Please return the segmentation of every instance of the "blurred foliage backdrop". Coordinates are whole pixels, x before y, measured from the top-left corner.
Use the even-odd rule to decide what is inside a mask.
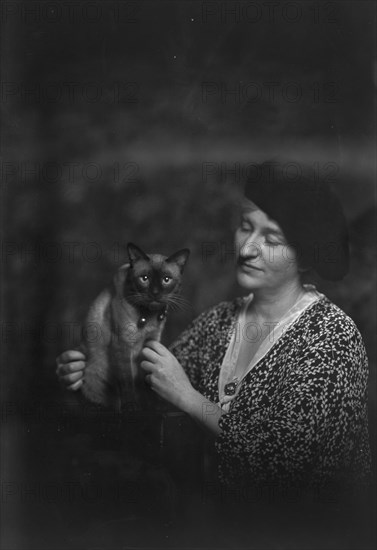
[[[243,2],[93,2],[89,12],[80,1],[69,14],[64,2],[10,2],[2,14],[2,189],[3,223],[2,265],[4,277],[2,338],[7,350],[2,367],[4,400],[20,411],[44,402],[61,402],[62,395],[55,378],[55,356],[79,341],[78,325],[88,306],[126,257],[124,246],[130,240],[151,252],[169,253],[186,246],[192,253],[185,275],[183,293],[191,307],[170,317],[164,339],[170,343],[192,318],[207,307],[242,292],[234,285],[232,246],[237,191],[244,179],[247,164],[278,156],[313,170],[321,178],[330,178],[343,203],[352,235],[352,272],[339,284],[320,284],[321,289],[355,320],[366,342],[371,368],[371,420],[374,435],[375,391],[375,171],[373,49],[375,34],[375,8],[371,2],[326,2],[281,3],[271,11],[273,3]]]

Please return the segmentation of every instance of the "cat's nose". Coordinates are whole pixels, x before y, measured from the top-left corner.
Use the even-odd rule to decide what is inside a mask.
[[[153,296],[157,296],[159,294],[159,290],[156,288],[152,288],[152,294]]]

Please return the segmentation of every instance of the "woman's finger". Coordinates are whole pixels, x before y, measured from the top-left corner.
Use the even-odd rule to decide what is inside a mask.
[[[83,353],[77,350],[70,350],[63,352],[56,360],[57,364],[62,363],[68,363],[72,361],[85,361],[86,357]]]
[[[159,359],[161,357],[154,350],[148,347],[144,347],[142,350],[142,354],[143,358],[144,358],[152,362],[153,362]]]
[[[156,368],[154,364],[149,361],[143,360],[142,362],[141,360],[140,366],[143,370],[149,373],[150,373],[154,372],[155,368]]]
[[[84,370],[86,365],[85,362],[80,360],[81,361],[76,361],[69,363],[59,363],[56,372],[59,376],[66,375],[72,373],[79,372]]]
[[[68,374],[64,376],[61,376],[60,378],[61,382],[66,386],[67,386],[76,382],[83,379],[83,373],[81,372],[77,372],[75,373]]]
[[[81,379],[79,380],[73,384],[69,385],[66,389],[69,391],[77,391],[83,384],[83,380]]]
[[[145,343],[145,347],[150,349],[154,351],[159,355],[164,355],[165,351],[166,353],[166,348],[161,343],[156,340],[149,340]]]

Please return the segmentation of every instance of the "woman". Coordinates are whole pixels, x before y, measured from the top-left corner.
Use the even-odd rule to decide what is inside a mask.
[[[241,207],[241,221],[235,235],[238,283],[250,293],[247,297],[221,303],[198,317],[169,350],[160,343],[151,340],[143,350],[141,366],[152,389],[162,397],[192,417],[214,436],[220,482],[226,487],[276,487],[320,490],[331,482],[341,487],[367,479],[370,466],[367,420],[367,359],[361,336],[352,320],[312,286],[303,284],[304,277],[313,272],[325,279],[340,280],[348,271],[348,245],[346,224],[338,201],[326,185],[313,185],[305,179],[290,181],[284,178],[282,172],[266,163],[261,168],[259,181],[247,184]],[[78,390],[83,382],[85,357],[77,351],[67,351],[58,358],[58,376],[68,389]]]

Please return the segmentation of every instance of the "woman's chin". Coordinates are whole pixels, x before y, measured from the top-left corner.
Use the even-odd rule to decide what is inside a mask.
[[[260,287],[260,281],[257,280],[257,278],[252,276],[251,274],[245,273],[237,269],[236,278],[238,284],[243,288],[251,291],[255,289]]]

